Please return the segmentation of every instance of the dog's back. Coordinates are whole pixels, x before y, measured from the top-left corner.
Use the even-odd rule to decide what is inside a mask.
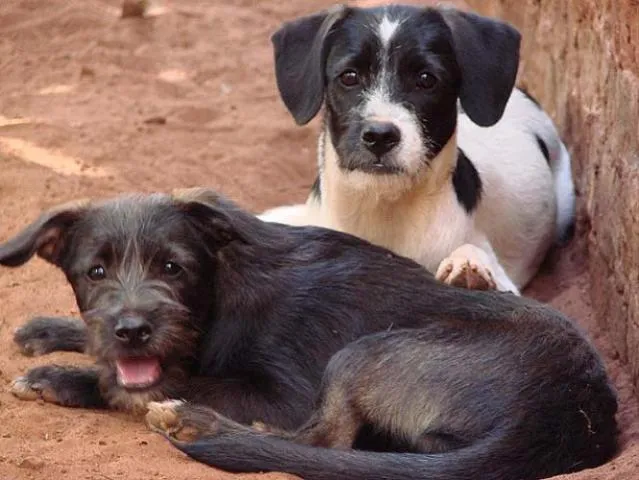
[[[514,89],[503,116],[496,125],[486,128],[478,126],[463,113],[459,115],[458,136],[459,147],[470,159],[478,171],[482,182],[482,200],[476,211],[476,227],[487,235],[503,267],[517,286],[524,284],[533,276],[550,245],[566,238],[574,220],[575,199],[570,156],[551,119],[525,91]],[[526,261],[522,261],[522,252],[525,252]]]

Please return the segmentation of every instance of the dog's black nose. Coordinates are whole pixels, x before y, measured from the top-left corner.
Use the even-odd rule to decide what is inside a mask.
[[[114,333],[116,338],[123,343],[128,344],[146,344],[150,339],[152,331],[151,325],[145,320],[139,317],[133,316],[125,316],[119,320],[115,327]]]
[[[379,157],[393,149],[401,140],[401,135],[400,131],[393,123],[387,122],[380,122],[374,121],[368,123],[364,128],[362,132],[361,139],[366,148]]]

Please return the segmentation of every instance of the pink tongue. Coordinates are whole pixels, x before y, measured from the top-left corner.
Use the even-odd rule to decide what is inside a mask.
[[[141,357],[137,358],[123,358],[116,360],[117,375],[119,384],[125,387],[143,387],[148,386],[156,382],[159,378],[161,374],[161,367],[159,361],[156,357]]]

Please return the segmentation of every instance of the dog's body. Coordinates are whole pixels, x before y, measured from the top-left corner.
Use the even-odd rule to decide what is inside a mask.
[[[576,327],[557,311],[534,301],[499,292],[480,292],[444,285],[416,263],[355,237],[323,228],[278,225],[260,221],[211,192],[190,192],[177,197],[158,195],[125,198],[96,205],[64,206],[47,213],[15,238],[0,246],[0,265],[19,266],[36,254],[62,268],[71,284],[87,327],[88,350],[98,358],[96,368],[36,367],[14,383],[13,392],[23,398],[39,398],[69,406],[140,409],[150,400],[181,398],[193,403],[177,404],[170,423],[163,418],[151,424],[180,435],[190,431],[199,441],[177,445],[196,458],[230,470],[287,470],[309,479],[363,478],[534,478],[598,465],[614,454],[616,442],[616,398],[598,354]],[[293,430],[312,418],[292,439],[306,447],[231,423],[203,405],[246,425],[257,420],[281,429]],[[316,449],[311,446],[378,445],[384,441],[387,449],[440,454],[434,455],[378,454]],[[41,319],[31,330],[28,324],[17,338],[25,345],[45,328]],[[31,346],[31,351],[52,351],[56,346]],[[321,389],[319,410],[312,416],[315,397]],[[199,438],[212,429],[221,435]],[[76,347],[83,335],[75,334]]]
[[[319,177],[305,205],[274,208],[261,216],[263,220],[300,225],[319,225],[353,234],[417,261],[448,283],[464,283],[464,258],[477,267],[488,284],[516,293],[531,280],[550,245],[566,236],[574,216],[574,194],[569,155],[548,115],[523,90],[512,90],[518,63],[519,37],[515,30],[497,22],[453,11],[397,6],[368,9],[343,8],[300,19],[284,26],[274,35],[277,81],[285,103],[300,124],[314,117],[324,99],[325,117],[318,148]],[[458,116],[458,97],[462,107]]]

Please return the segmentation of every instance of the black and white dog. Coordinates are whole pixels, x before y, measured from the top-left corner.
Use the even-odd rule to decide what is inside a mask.
[[[325,104],[325,118],[319,141],[319,176],[305,205],[280,207],[263,213],[261,219],[289,224],[313,224],[351,233],[414,259],[448,283],[476,288],[494,288],[517,293],[529,282],[552,243],[566,236],[574,218],[574,192],[569,155],[551,120],[531,97],[521,90],[513,90],[519,62],[520,33],[506,23],[447,8],[425,8],[393,5],[374,8],[338,7],[284,24],[273,36],[277,82],[283,100],[298,124],[307,124]]]

